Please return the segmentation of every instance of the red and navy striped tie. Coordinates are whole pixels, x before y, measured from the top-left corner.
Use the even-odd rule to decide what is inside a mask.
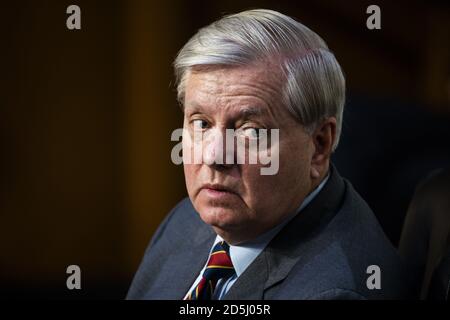
[[[197,285],[189,294],[186,298],[186,300],[211,300],[218,281],[220,279],[226,279],[234,275],[235,271],[229,255],[229,246],[226,242],[222,241],[215,245],[211,253],[206,267],[202,275],[201,281]]]

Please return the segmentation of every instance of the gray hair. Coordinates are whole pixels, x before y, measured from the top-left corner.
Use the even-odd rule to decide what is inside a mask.
[[[337,147],[342,125],[342,117],[345,100],[345,79],[340,66],[322,38],[305,26],[292,18],[275,11],[262,9],[244,11],[237,14],[229,15],[199,30],[184,46],[178,54],[174,62],[175,75],[177,80],[178,99],[182,105],[184,98],[186,77],[191,68],[199,66],[228,65],[233,66],[244,66],[256,61],[271,59],[279,63],[285,78],[285,82],[282,89],[282,102],[307,130],[311,134],[318,124],[328,117],[336,117],[336,138],[333,145],[333,150]]]

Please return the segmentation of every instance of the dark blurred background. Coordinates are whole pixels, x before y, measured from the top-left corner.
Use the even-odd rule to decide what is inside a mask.
[[[348,178],[372,207],[391,241],[397,245],[405,212],[417,182],[432,170],[450,165],[450,7],[447,1],[287,1],[136,1],[30,1],[18,0],[1,3],[1,14],[0,177],[0,290],[2,298],[123,298],[150,238],[164,216],[186,193],[181,165],[176,167],[170,160],[172,130],[182,126],[182,116],[176,103],[171,64],[177,52],[196,30],[225,14],[252,8],[270,8],[295,17],[322,36],[336,55],[346,74],[348,89],[343,135],[334,160],[342,175]],[[82,290],[66,290],[66,267],[73,264],[80,265],[82,272]],[[80,5],[82,30],[71,31],[66,28],[66,8],[72,4]],[[371,4],[380,5],[382,30],[366,29],[366,7]]]

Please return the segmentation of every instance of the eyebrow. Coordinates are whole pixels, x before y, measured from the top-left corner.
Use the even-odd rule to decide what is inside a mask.
[[[239,117],[246,118],[250,118],[254,116],[259,116],[264,114],[265,113],[262,108],[254,107],[244,107],[244,108],[238,111],[238,113]]]
[[[243,118],[246,119],[267,114],[267,112],[264,108],[253,106],[246,106],[236,112],[236,116],[239,118]],[[193,112],[200,111],[204,110],[203,106],[198,104],[194,102],[193,104],[189,105],[188,109],[189,109]]]

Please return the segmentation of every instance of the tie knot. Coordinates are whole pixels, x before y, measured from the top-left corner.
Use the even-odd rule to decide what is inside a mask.
[[[211,253],[212,254],[217,252],[224,251],[228,256],[229,254],[229,250],[230,248],[228,244],[224,241],[219,241],[214,247]]]
[[[190,292],[186,299],[191,300],[207,300],[211,299],[219,279],[225,279],[233,276],[235,272],[229,253],[229,246],[225,241],[221,241],[214,246],[211,252],[205,269],[202,275],[202,278],[195,288]]]
[[[205,270],[203,276],[208,280],[217,280],[221,278],[227,278],[232,276],[235,272],[231,259],[229,255],[229,246],[226,242],[222,241],[216,244],[213,249],[211,253]]]

